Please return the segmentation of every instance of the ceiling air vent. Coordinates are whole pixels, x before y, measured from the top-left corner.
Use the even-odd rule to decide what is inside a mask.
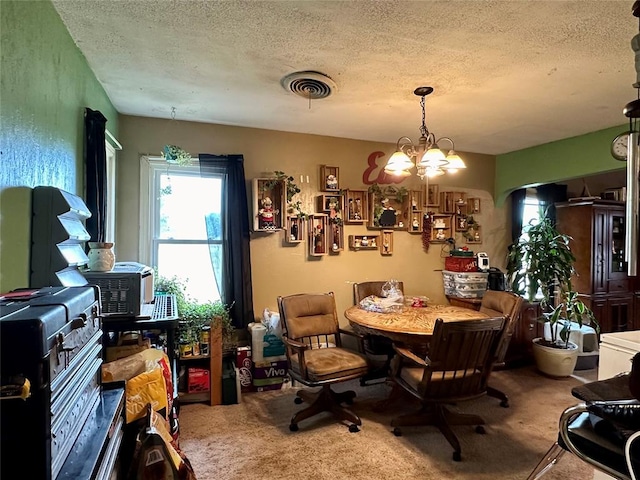
[[[311,100],[321,99],[329,97],[338,87],[333,80],[324,74],[314,71],[303,71],[289,74],[282,78],[281,83],[284,89],[302,97]]]

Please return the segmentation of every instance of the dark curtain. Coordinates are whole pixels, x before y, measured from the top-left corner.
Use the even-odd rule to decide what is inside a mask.
[[[107,182],[105,136],[105,128],[107,120],[100,111],[96,111],[86,108],[85,113],[85,182],[86,204],[92,216],[86,220],[86,228],[92,241],[105,242],[105,233],[107,198]]]
[[[524,204],[526,196],[526,189],[518,189],[511,193],[512,204],[511,221],[511,231],[512,243],[516,243],[520,237],[522,229],[523,220]]]
[[[217,279],[220,289],[221,298],[224,303],[231,306],[231,316],[234,326],[239,329],[246,329],[249,323],[254,321],[252,297],[252,281],[251,277],[249,215],[243,160],[243,155],[222,155],[199,154],[200,173],[202,177],[216,177],[222,175],[222,206],[221,221],[222,243],[221,280]],[[211,223],[207,221],[207,234],[209,239],[213,239],[215,235]],[[214,248],[210,248],[210,252],[214,252]],[[212,265],[216,262],[212,259]]]
[[[555,203],[567,201],[567,185],[561,185],[553,183],[552,184],[542,185],[536,188],[536,196],[539,202],[541,203],[547,217],[551,220],[554,226],[556,222],[556,210]]]

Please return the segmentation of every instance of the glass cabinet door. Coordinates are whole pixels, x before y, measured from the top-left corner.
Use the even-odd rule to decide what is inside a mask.
[[[611,229],[610,235],[611,241],[611,248],[609,260],[609,271],[612,273],[626,273],[627,269],[627,263],[625,260],[625,218],[624,213],[612,212],[610,225]]]

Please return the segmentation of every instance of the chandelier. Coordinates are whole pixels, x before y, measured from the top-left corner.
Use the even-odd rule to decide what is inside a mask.
[[[422,123],[420,127],[420,136],[417,145],[408,137],[404,136],[398,139],[395,153],[390,157],[384,169],[387,174],[406,177],[410,176],[412,167],[417,167],[417,173],[420,179],[436,177],[448,173],[454,173],[461,169],[467,168],[464,162],[454,150],[454,142],[448,137],[441,137],[437,139],[433,133],[428,130],[425,121],[425,97],[433,92],[433,87],[423,86],[415,89],[414,94],[421,97],[420,103],[422,111]],[[439,144],[443,142],[450,143],[451,147],[446,156]]]

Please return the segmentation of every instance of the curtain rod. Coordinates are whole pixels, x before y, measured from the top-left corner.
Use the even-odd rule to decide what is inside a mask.
[[[115,144],[115,148],[118,150],[122,150],[123,147],[108,129],[105,129],[105,133],[108,138]]]

